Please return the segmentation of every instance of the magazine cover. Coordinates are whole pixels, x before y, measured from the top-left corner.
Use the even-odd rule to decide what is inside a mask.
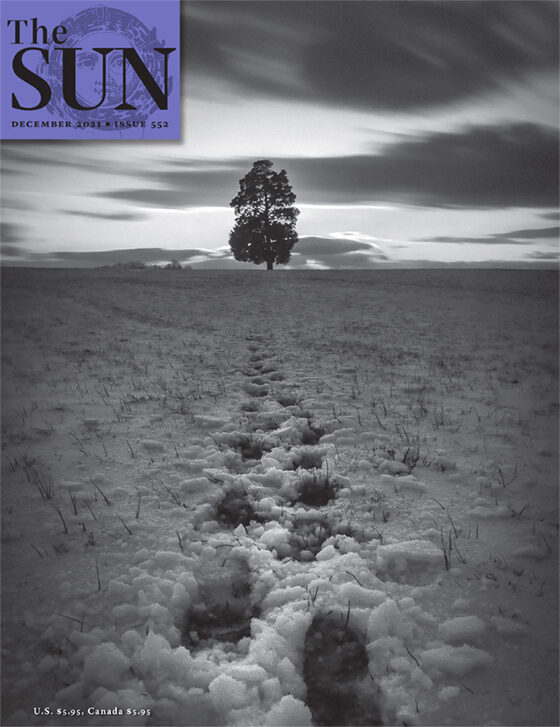
[[[382,725],[558,725],[558,80],[558,2],[554,0],[359,0],[0,0],[2,287],[2,725],[68,727]]]

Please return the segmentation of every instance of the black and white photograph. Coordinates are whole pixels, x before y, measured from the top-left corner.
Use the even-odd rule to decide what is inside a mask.
[[[66,12],[60,0],[27,0],[20,16],[3,0],[2,33],[10,32],[15,91],[1,95],[11,130],[1,143],[1,587],[2,726],[205,727],[390,727],[553,727],[559,723],[559,377],[559,1],[542,0],[175,0],[181,23],[158,21],[158,0],[67,0],[86,9]],[[181,111],[177,134],[167,114]]]

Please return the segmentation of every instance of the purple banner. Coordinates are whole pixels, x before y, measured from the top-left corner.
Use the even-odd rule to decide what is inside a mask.
[[[33,140],[176,139],[180,138],[180,18],[179,0],[129,0],[97,3],[89,0],[1,0],[1,139]]]

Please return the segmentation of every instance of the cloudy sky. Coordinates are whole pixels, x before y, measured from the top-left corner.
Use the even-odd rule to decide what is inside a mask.
[[[228,234],[234,222],[229,202],[255,159],[270,158],[277,169],[285,168],[297,198],[299,243],[294,249],[291,266],[323,269],[456,264],[553,266],[558,257],[558,3],[545,0],[424,1],[420,0],[256,2],[202,0],[182,3],[182,65],[183,133],[181,142],[2,142],[2,247],[4,264],[93,265],[132,259],[160,262],[175,258],[197,267],[243,267],[228,256]]]

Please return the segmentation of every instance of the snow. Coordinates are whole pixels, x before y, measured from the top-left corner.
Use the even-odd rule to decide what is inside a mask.
[[[381,473],[387,472],[393,475],[397,475],[403,473],[407,474],[409,471],[409,467],[402,462],[394,461],[389,459],[385,459],[378,465],[378,471]]]
[[[387,599],[385,602],[375,608],[370,614],[367,625],[367,633],[368,641],[373,642],[378,639],[389,635],[394,636],[399,636],[401,631],[402,619],[400,610],[395,602],[391,599]]]
[[[208,687],[212,704],[218,712],[227,713],[233,709],[247,706],[249,697],[244,683],[225,674],[220,674],[210,683]]]
[[[511,554],[514,557],[519,557],[539,560],[547,556],[546,548],[542,545],[533,544],[529,544],[518,548],[514,550]]]
[[[478,640],[484,633],[486,629],[484,621],[479,617],[475,615],[469,616],[461,616],[449,619],[438,626],[438,637],[443,641],[454,644],[470,642],[474,640]]]
[[[301,701],[296,699],[290,695],[286,695],[276,704],[272,708],[266,716],[265,726],[270,727],[294,727],[312,725],[311,717],[311,713],[307,706]]]
[[[517,623],[509,619],[498,616],[492,616],[490,620],[492,626],[501,634],[511,636],[517,636],[526,634],[528,630],[526,624]]]
[[[112,643],[104,643],[95,647],[85,660],[83,671],[83,679],[85,682],[108,688],[117,683],[125,676],[130,666],[130,662],[122,652]]]
[[[477,669],[490,665],[493,661],[492,656],[482,649],[478,649],[467,645],[457,646],[444,645],[439,647],[426,650],[420,653],[423,665],[429,669],[436,669],[445,674],[450,674],[456,677],[463,677],[471,671]]]
[[[164,285],[159,273],[136,279],[52,271],[8,281],[4,350],[9,387],[4,406],[3,546],[5,587],[3,617],[7,724],[50,724],[48,717],[31,715],[31,701],[54,707],[145,710],[119,717],[118,725],[310,725],[317,721],[309,641],[316,616],[333,619],[312,647],[328,655],[323,702],[337,692],[337,678],[353,701],[346,714],[365,722],[377,713],[385,724],[553,724],[556,718],[554,646],[556,642],[557,538],[556,438],[551,394],[556,361],[550,342],[554,293],[541,284],[538,295],[514,274],[497,288],[495,278],[465,277],[461,298],[442,273],[363,278],[355,272],[340,280],[329,273],[272,276],[266,280],[243,273],[243,295],[228,276],[199,273]],[[349,650],[364,669],[336,674]],[[92,713],[80,723],[108,725],[107,717]],[[42,496],[40,487],[52,480],[53,497]]]
[[[446,701],[453,698],[458,696],[460,692],[460,688],[457,686],[447,686],[441,688],[438,693],[438,696],[441,700]]]
[[[413,475],[395,476],[384,474],[382,474],[380,479],[382,484],[394,488],[396,492],[404,491],[421,493],[426,490],[426,485],[420,481]],[[377,469],[381,471],[381,466]]]
[[[349,602],[354,606],[360,608],[372,608],[377,606],[385,600],[386,596],[382,591],[364,588],[356,583],[347,582],[340,585],[339,591],[341,599]]]
[[[377,546],[377,563],[380,570],[385,571],[396,578],[402,578],[419,571],[425,573],[430,569],[440,567],[443,559],[442,550],[428,540],[415,539]]]

